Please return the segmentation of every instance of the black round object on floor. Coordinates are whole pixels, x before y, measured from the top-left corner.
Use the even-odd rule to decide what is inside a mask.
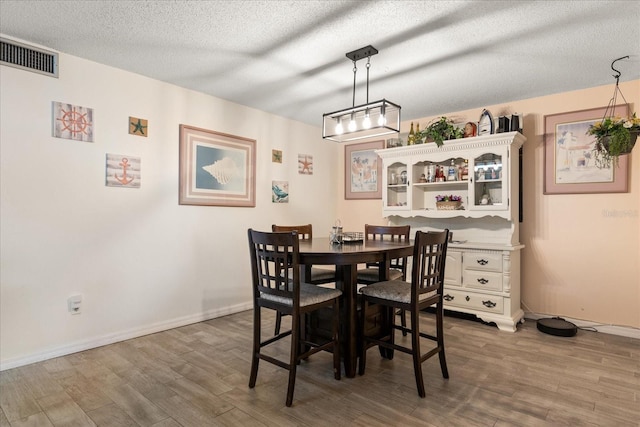
[[[542,332],[552,335],[566,337],[571,337],[576,335],[577,331],[576,325],[561,318],[557,317],[553,318],[538,319],[537,323],[537,328]]]

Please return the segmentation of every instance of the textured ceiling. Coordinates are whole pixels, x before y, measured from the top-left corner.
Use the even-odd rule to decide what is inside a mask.
[[[640,78],[640,1],[225,1],[0,1],[0,32],[4,35],[188,88],[320,127],[322,114],[352,105],[353,66],[344,53],[371,44],[381,52],[371,58],[369,100],[385,98],[401,105],[403,120],[474,108],[554,93],[615,83],[610,66],[613,59],[627,55],[631,58],[617,63],[622,82]],[[365,60],[358,62],[356,104],[365,103]]]

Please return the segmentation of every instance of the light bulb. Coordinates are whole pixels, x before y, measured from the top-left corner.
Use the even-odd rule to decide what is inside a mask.
[[[344,131],[341,120],[339,119],[337,119],[337,123],[335,129],[335,133],[339,135],[343,133]]]
[[[380,109],[380,114],[378,118],[378,124],[379,126],[383,126],[386,125],[385,108],[383,104]]]
[[[363,128],[368,129],[371,127],[371,121],[370,116],[368,110],[367,111],[363,120]]]
[[[348,125],[348,129],[350,132],[354,132],[356,129],[357,128],[355,119],[352,117]]]

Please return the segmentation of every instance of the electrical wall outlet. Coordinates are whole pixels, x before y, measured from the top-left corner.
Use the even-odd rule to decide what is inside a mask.
[[[67,301],[68,303],[68,310],[72,315],[81,314],[82,302],[82,295],[77,294],[79,295],[73,295],[69,297]]]

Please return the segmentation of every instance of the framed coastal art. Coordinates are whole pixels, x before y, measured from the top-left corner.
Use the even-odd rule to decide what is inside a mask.
[[[618,165],[613,164],[608,168],[598,168],[593,158],[593,151],[595,144],[595,137],[587,134],[589,127],[595,123],[601,121],[605,114],[606,107],[597,108],[550,115],[545,116],[544,173],[544,194],[622,193],[628,191],[628,156],[620,156]],[[617,109],[625,106],[616,106]]]
[[[110,187],[133,188],[141,188],[141,158],[133,156],[106,153],[106,168],[105,185]]]
[[[91,108],[53,101],[52,104],[52,136],[58,138],[68,139],[87,142],[94,142],[94,110]]]
[[[180,124],[179,156],[179,204],[192,205],[255,207],[256,159],[256,141],[251,139]]]
[[[381,185],[382,177],[382,162],[375,150],[384,148],[384,140],[370,142],[346,145],[345,148],[345,199],[382,199],[382,189]]]

